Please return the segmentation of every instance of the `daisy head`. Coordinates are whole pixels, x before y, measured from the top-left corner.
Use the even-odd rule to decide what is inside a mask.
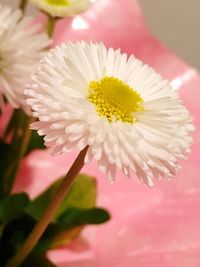
[[[37,33],[41,26],[37,25],[30,25],[34,23],[31,18],[22,18],[22,14],[20,10],[12,11],[10,7],[6,6],[0,5],[0,101],[2,104],[3,94],[9,102],[15,107],[18,107],[23,104],[24,98],[24,85],[32,72],[35,64],[41,57],[44,50],[51,44],[46,34],[42,33]]]
[[[56,155],[64,152],[68,152],[75,147],[80,150],[89,145],[85,161],[88,162],[93,159],[97,160],[100,170],[107,173],[109,179],[114,179],[117,168],[121,169],[124,174],[129,177],[136,174],[141,181],[151,186],[153,185],[152,178],[172,177],[180,167],[177,162],[180,159],[185,159],[192,141],[189,133],[193,128],[190,115],[182,104],[177,92],[172,89],[169,83],[150,67],[144,64],[133,56],[129,57],[118,50],[108,49],[102,44],[96,44],[80,42],[74,44],[70,42],[62,45],[50,51],[38,66],[31,83],[26,90],[28,97],[27,103],[32,107],[33,115],[40,120],[32,124],[32,128],[38,131],[39,135],[45,135],[44,139],[47,147],[51,147],[52,154]]]
[[[91,0],[30,0],[31,3],[39,9],[44,12],[52,16],[53,17],[62,17],[73,16],[79,13],[84,11],[89,7],[90,1]]]

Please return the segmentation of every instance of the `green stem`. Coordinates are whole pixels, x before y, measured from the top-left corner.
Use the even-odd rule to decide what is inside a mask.
[[[27,0],[21,0],[19,6],[19,10],[20,8],[23,14],[24,14],[26,10],[27,4],[28,3]]]
[[[10,164],[10,165],[5,172],[3,176],[3,181],[4,181],[3,185],[3,189],[4,195],[10,193],[11,191],[20,166],[20,164],[26,153],[31,138],[32,132],[29,128],[29,124],[33,122],[34,122],[35,119],[29,116],[27,120],[27,116],[24,117],[22,112],[21,117],[17,118],[25,121],[25,122],[22,135],[20,137],[18,132],[22,129],[17,127],[14,132],[12,139],[11,144],[14,148],[17,144],[17,148],[19,151],[16,159],[13,160]]]
[[[49,15],[48,18],[47,24],[46,26],[46,30],[49,37],[52,37],[54,32],[55,27],[57,19],[58,18],[53,17]]]
[[[65,177],[53,199],[48,207],[46,212],[43,216],[38,222],[31,233],[28,238],[22,246],[14,257],[9,261],[5,267],[16,267],[20,266],[20,265],[29,254],[37,243],[49,224],[53,218],[60,205],[74,180],[84,165],[84,161],[88,148],[88,146],[80,152],[73,164]]]
[[[32,131],[29,127],[31,123],[33,123],[35,120],[35,118],[31,117],[29,117],[27,122],[26,125],[26,126],[23,133],[21,145],[19,152],[19,162],[21,162],[21,161],[25,155],[27,151],[30,140],[31,139]]]
[[[12,135],[11,142],[14,144],[20,136],[19,129],[23,128],[24,124],[26,124],[27,119],[28,121],[28,116],[20,109],[14,109],[11,117],[8,123],[5,131],[4,132],[3,139],[6,143],[7,141],[7,137],[8,139],[9,135]],[[20,131],[21,133],[21,130]]]

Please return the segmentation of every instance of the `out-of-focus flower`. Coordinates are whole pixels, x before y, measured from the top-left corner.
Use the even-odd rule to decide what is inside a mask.
[[[90,1],[91,0],[30,0],[31,3],[39,9],[48,14],[54,17],[62,17],[73,16],[84,11],[89,7]]]
[[[75,43],[68,42],[50,51],[39,65],[26,91],[28,98],[27,102],[32,108],[34,116],[40,120],[32,124],[32,128],[38,131],[39,135],[45,135],[45,144],[52,149],[54,155],[69,151],[75,147],[80,150],[89,145],[86,159],[86,163],[95,158],[98,162],[100,170],[107,173],[110,180],[115,177],[116,167],[120,168],[129,178],[134,172],[142,182],[152,186],[152,178],[172,177],[180,167],[177,163],[178,159],[185,159],[192,141],[188,133],[194,129],[189,113],[183,105],[176,91],[172,89],[169,83],[165,80],[150,67],[144,64],[133,56],[128,58],[126,54],[121,54],[120,50],[106,49],[104,45],[81,42]]]
[[[23,104],[24,98],[24,86],[31,74],[37,61],[41,58],[45,49],[50,45],[50,41],[45,33],[38,33],[39,28],[40,30],[40,25],[32,25],[33,23],[31,18],[22,18],[22,14],[20,10],[14,11],[9,7],[7,6],[0,5],[0,99],[0,103],[2,103],[3,94],[14,107],[18,107]]]

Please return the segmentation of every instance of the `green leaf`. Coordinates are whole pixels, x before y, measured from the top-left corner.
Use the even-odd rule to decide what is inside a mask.
[[[35,266],[42,267],[56,267],[56,265],[55,265],[48,259],[47,258],[45,255],[41,254],[40,254],[33,253],[29,255],[26,259],[20,266],[23,267],[37,267]]]
[[[57,234],[53,236],[55,237],[51,239],[51,242],[49,242],[49,246],[50,245],[48,249],[54,249],[58,248],[62,246],[66,246],[67,245],[73,240],[80,234],[84,227],[85,226],[78,226],[66,230],[66,229],[61,230],[56,233]]]
[[[97,191],[97,186],[95,178],[84,174],[80,174],[75,180],[63,202],[58,211],[56,215],[56,218],[60,217],[62,214],[66,213],[68,209],[75,208],[89,209],[94,207],[96,203]]]
[[[58,218],[58,221],[49,225],[45,232],[40,241],[35,248],[35,252],[42,253],[46,251],[51,248],[56,248],[62,245],[66,245],[73,239],[78,236],[85,225],[92,225],[101,224],[107,222],[110,218],[109,213],[105,210],[101,208],[82,209],[78,208],[69,208],[62,216]]]
[[[66,212],[69,208],[73,207],[80,208],[84,208],[86,209],[94,207],[96,202],[97,189],[96,188],[96,182],[94,178],[90,176],[84,175],[83,174],[78,176],[77,177],[68,192],[55,217],[55,220],[60,216]],[[30,204],[27,210],[29,214],[39,220],[46,210],[47,207],[54,196],[62,180],[63,179],[60,179],[52,185],[43,193],[38,197],[31,203]]]
[[[79,209],[81,208],[71,208],[66,212],[58,219],[61,227],[67,229],[65,228],[70,228],[76,226],[91,224],[100,224],[104,223],[110,219],[110,216],[108,212],[102,208],[81,209]]]
[[[21,194],[16,194],[10,195],[6,197],[2,200],[0,202],[0,220],[2,223],[6,223],[17,218],[18,217],[23,213],[25,209],[28,205],[30,201],[28,195],[24,193],[19,193]]]
[[[36,220],[28,215],[23,213],[17,218],[5,224],[2,236],[0,240],[0,266],[4,266],[6,261],[13,256],[20,247],[24,242],[32,230],[36,223]]]
[[[24,213],[23,212],[20,216],[15,219],[4,224],[4,228],[0,240],[0,266],[4,266],[8,259],[15,255],[17,251],[20,247],[23,244],[35,225],[36,224],[36,220],[30,216]]]
[[[31,139],[27,150],[26,155],[28,154],[35,149],[45,149],[46,147],[45,148],[43,137],[39,136],[37,132],[36,131],[32,131]]]
[[[48,227],[33,252],[42,253],[46,251],[51,248],[57,247],[64,244],[67,244],[78,235],[79,235],[84,226],[88,224],[98,224],[103,223],[109,220],[110,216],[108,212],[100,208],[95,208],[97,189],[96,182],[94,178],[83,174],[78,176],[68,192],[52,223]],[[26,212],[36,220],[39,220],[46,210],[50,202],[54,196],[59,186],[63,179],[60,179],[52,185],[43,193],[32,202],[31,202],[26,210]]]
[[[40,195],[34,200],[30,203],[26,210],[26,212],[32,216],[37,220],[41,218],[41,217],[45,212],[47,208],[55,194],[61,181],[61,179],[58,181],[57,181],[52,185],[43,193]]]

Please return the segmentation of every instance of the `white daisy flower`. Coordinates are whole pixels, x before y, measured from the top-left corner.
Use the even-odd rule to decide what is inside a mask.
[[[84,11],[89,7],[90,1],[91,0],[30,0],[31,3],[36,7],[46,13],[54,17],[62,17],[73,16]]]
[[[31,18],[22,18],[22,13],[20,10],[12,11],[10,7],[6,6],[0,5],[0,102],[2,102],[3,94],[11,104],[15,107],[19,107],[23,103],[24,99],[24,84],[28,82],[29,77],[33,70],[35,63],[41,58],[44,49],[46,49],[50,45],[50,41],[45,33],[38,33],[39,28],[40,30],[40,25],[30,25],[34,23]]]
[[[32,124],[32,128],[38,131],[39,135],[45,135],[44,139],[47,147],[51,147],[53,155],[68,152],[75,147],[81,150],[89,144],[89,147],[85,161],[97,160],[100,170],[107,173],[109,179],[114,179],[117,168],[121,169],[126,176],[131,176],[134,172],[142,182],[152,186],[152,178],[172,177],[180,167],[176,162],[180,159],[185,159],[192,141],[189,132],[194,128],[191,122],[191,118],[187,110],[182,104],[177,92],[173,90],[169,83],[165,80],[150,67],[144,64],[133,56],[128,58],[126,54],[121,54],[119,49],[115,51],[111,48],[107,50],[103,44],[96,44],[80,42],[74,44],[70,42],[51,50],[38,66],[36,73],[32,76],[33,80],[26,90],[28,97],[27,103],[32,107],[34,116],[40,120]]]

